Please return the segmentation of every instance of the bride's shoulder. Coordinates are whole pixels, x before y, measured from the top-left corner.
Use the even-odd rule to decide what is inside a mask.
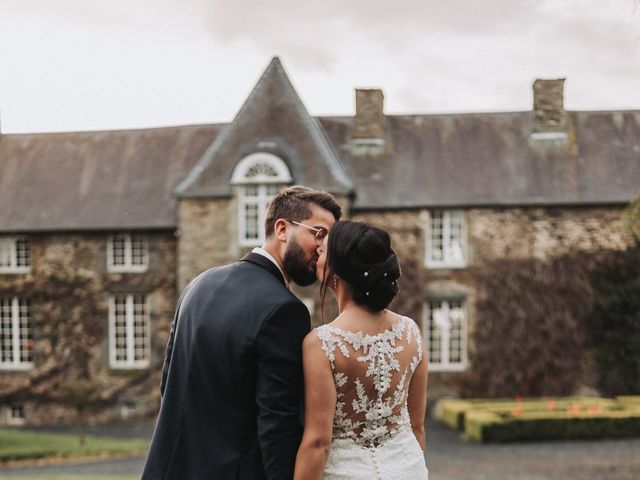
[[[308,346],[319,345],[331,335],[332,324],[333,322],[328,324],[324,324],[314,328],[306,335],[304,339],[304,343]]]

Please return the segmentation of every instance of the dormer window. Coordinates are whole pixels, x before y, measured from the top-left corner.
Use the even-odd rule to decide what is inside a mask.
[[[249,155],[238,162],[231,179],[231,184],[237,186],[238,216],[238,241],[241,246],[260,246],[264,241],[264,225],[267,206],[272,197],[280,190],[281,186],[290,183],[292,179],[288,168],[282,159],[272,154],[262,152]]]
[[[31,245],[29,240],[24,237],[0,237],[0,273],[28,273],[31,268]]]

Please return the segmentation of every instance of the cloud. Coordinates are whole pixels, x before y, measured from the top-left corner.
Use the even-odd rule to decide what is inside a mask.
[[[365,48],[378,49],[400,53],[404,50],[420,49],[421,40],[447,35],[471,38],[484,35],[501,35],[526,30],[536,16],[537,1],[529,0],[494,0],[490,2],[478,0],[450,0],[446,2],[418,0],[397,0],[393,3],[386,0],[315,1],[305,2],[278,0],[267,2],[246,0],[231,2],[215,2],[208,20],[210,33],[219,42],[251,42],[254,47],[268,55],[278,51],[304,69],[327,71],[336,63],[344,44],[358,43]]]

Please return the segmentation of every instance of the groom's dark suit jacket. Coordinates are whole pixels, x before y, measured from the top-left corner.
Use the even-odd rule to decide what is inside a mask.
[[[161,405],[142,479],[221,480],[292,479],[297,449],[302,436],[301,413],[303,382],[301,343],[310,328],[309,310],[286,287],[280,271],[269,259],[251,252],[240,262],[206,271],[193,280],[184,290],[179,300],[168,343],[161,387]]]

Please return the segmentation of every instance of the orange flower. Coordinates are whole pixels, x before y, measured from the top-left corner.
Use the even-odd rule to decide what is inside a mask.
[[[523,415],[524,411],[525,410],[521,407],[517,407],[517,408],[512,409],[511,414],[515,417],[519,417]]]
[[[548,402],[547,400],[546,406],[549,411],[555,411],[557,407],[557,404],[555,400],[549,400]]]
[[[567,411],[569,414],[576,415],[580,414],[582,410],[581,406],[576,404],[577,405],[573,405],[568,408]]]

